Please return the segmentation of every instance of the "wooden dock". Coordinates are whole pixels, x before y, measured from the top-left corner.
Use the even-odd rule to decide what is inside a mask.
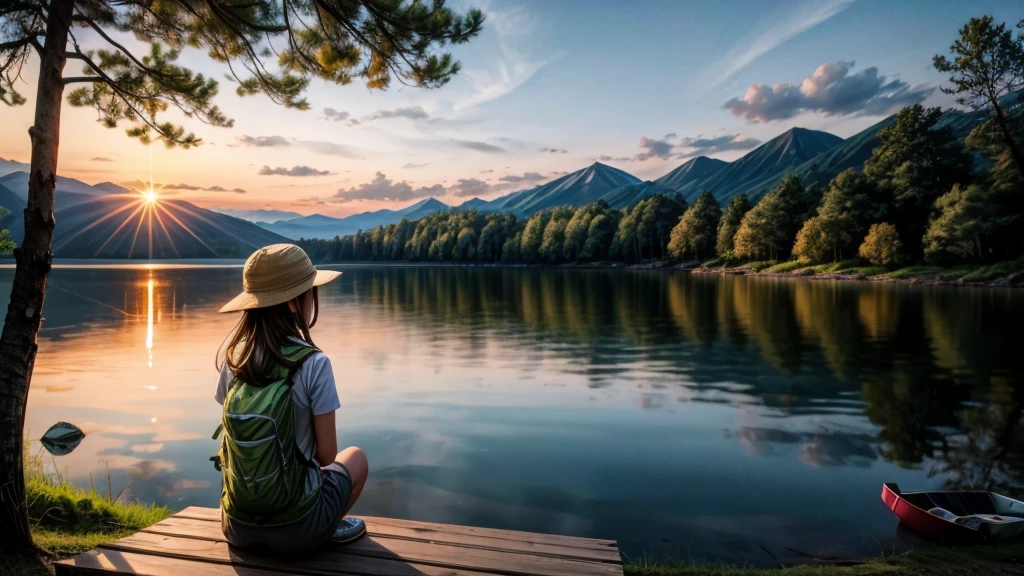
[[[154,576],[271,576],[285,574],[336,576],[621,576],[623,572],[621,556],[615,541],[369,517],[364,517],[368,530],[367,536],[349,544],[331,545],[318,553],[294,557],[266,555],[229,547],[222,534],[219,509],[190,507],[159,523],[131,536],[101,546],[97,549],[56,563],[56,575],[81,575],[132,574]]]

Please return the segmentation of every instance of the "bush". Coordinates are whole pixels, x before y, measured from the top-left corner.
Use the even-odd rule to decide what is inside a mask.
[[[876,266],[890,266],[898,263],[901,259],[901,253],[902,246],[895,226],[888,223],[872,224],[864,241],[859,248],[859,255],[870,263]]]

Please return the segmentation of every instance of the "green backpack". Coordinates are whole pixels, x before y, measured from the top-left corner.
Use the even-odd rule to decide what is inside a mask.
[[[317,350],[307,346],[282,347],[282,354],[297,365],[290,370],[282,365],[278,369],[277,379],[264,386],[249,385],[235,377],[224,402],[222,421],[213,436],[215,440],[223,434],[219,451],[212,459],[222,472],[223,487],[220,504],[225,514],[232,519],[245,524],[264,526],[284,525],[304,517],[317,503],[320,492],[319,484],[309,495],[305,494],[306,479],[310,468],[320,466],[303,455],[296,442],[294,407],[292,386],[295,374],[305,360]]]

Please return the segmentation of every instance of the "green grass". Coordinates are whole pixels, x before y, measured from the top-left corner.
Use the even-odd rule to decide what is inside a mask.
[[[627,576],[877,576],[899,576],[1024,575],[1024,544],[994,547],[980,547],[956,549],[936,547],[922,547],[903,554],[879,557],[854,565],[805,565],[782,568],[753,568],[715,564],[686,563],[664,564],[638,562],[627,564],[624,571]]]
[[[808,268],[809,264],[798,260],[790,260],[764,269],[763,271],[769,273],[789,273]]]
[[[989,282],[1012,275],[1024,273],[1024,259],[1013,261],[1003,262],[980,267],[961,277],[961,280],[967,282]]]
[[[885,275],[887,278],[896,279],[908,279],[927,276],[934,276],[939,274],[946,270],[942,267],[925,265],[913,265],[894,270]]]
[[[102,494],[92,489],[87,490],[76,487],[58,474],[46,473],[42,456],[25,455],[26,490],[31,528],[36,545],[50,552],[55,557],[64,557],[89,550],[100,544],[127,536],[171,516],[171,509],[134,502],[126,502],[113,493]],[[50,558],[0,559],[0,574],[16,576],[39,576],[51,574]]]
[[[781,262],[773,260],[768,261],[759,261],[751,262],[747,264],[753,272],[760,272],[779,264]]]

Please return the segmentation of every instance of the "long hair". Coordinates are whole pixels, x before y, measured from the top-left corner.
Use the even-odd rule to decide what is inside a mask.
[[[276,380],[277,367],[283,366],[288,369],[296,368],[296,363],[289,360],[283,355],[281,348],[294,343],[289,339],[297,338],[315,347],[308,330],[317,322],[319,305],[318,291],[316,287],[312,289],[313,297],[313,313],[311,323],[306,324],[306,293],[293,300],[298,311],[292,312],[288,302],[267,307],[245,310],[236,326],[224,341],[217,355],[217,369],[222,370],[225,363],[235,377],[248,384],[262,387]]]

